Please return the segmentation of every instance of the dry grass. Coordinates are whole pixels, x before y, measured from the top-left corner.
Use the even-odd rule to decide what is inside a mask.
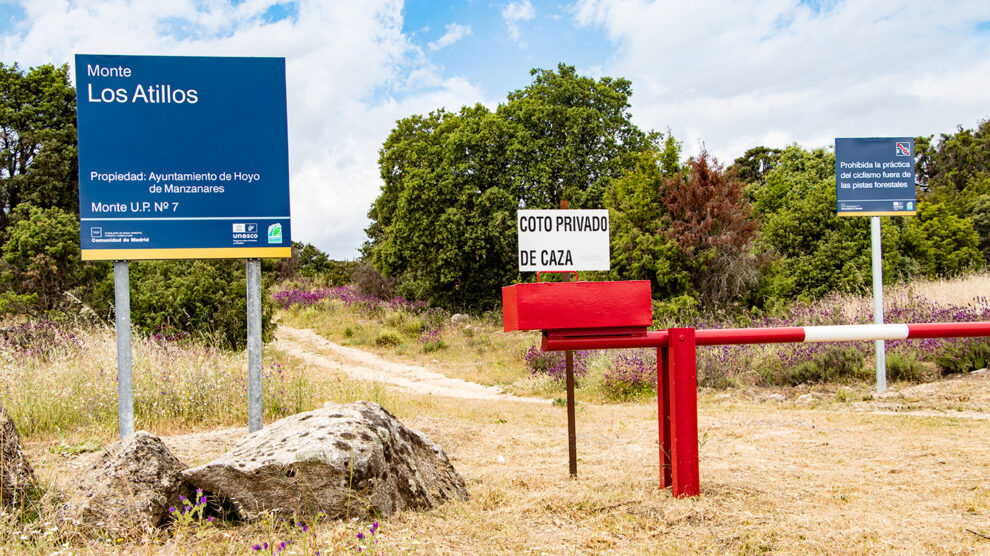
[[[934,301],[962,306],[966,306],[981,298],[985,300],[990,293],[990,270],[957,278],[913,282],[890,288],[890,293],[895,295],[903,293],[911,297],[922,297]]]
[[[444,400],[437,398],[400,396],[384,403],[408,425],[423,431],[441,444],[466,480],[472,499],[423,513],[403,512],[381,521],[380,546],[386,553],[455,554],[530,553],[560,554],[613,552],[635,554],[678,553],[965,553],[990,551],[990,542],[966,530],[990,534],[990,421],[969,418],[878,413],[869,401],[865,407],[828,400],[809,408],[790,401],[761,401],[753,392],[707,393],[700,398],[702,496],[678,500],[657,486],[656,410],[653,404],[598,406],[581,404],[578,409],[579,479],[567,478],[566,421],[564,408],[533,407],[527,404]],[[254,543],[300,537],[257,525],[209,529],[202,540],[185,539],[179,546],[167,532],[154,546],[127,545],[128,550],[185,550],[205,554],[242,554]],[[316,540],[321,547],[342,550],[356,548],[355,532],[369,524],[330,522],[316,526]],[[972,374],[965,386],[982,400],[990,390],[990,377]],[[52,458],[43,442],[30,442],[29,452],[45,470]],[[935,409],[941,403],[912,392],[914,410]],[[105,545],[89,544],[88,549],[98,551]],[[979,402],[970,409],[989,410]],[[222,452],[222,443],[209,449]]]

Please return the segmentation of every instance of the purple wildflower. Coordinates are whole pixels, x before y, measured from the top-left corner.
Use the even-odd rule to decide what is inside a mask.
[[[544,375],[549,376],[557,380],[563,380],[566,376],[566,355],[562,352],[543,352],[539,346],[533,345],[527,351],[524,357],[526,364],[530,370],[530,374],[534,376]],[[587,373],[590,351],[575,351],[573,357],[575,377],[582,377]]]

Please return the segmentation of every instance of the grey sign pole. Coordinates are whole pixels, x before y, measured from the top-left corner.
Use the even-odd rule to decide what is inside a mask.
[[[263,426],[262,350],[261,279],[261,259],[246,259],[247,319],[248,391],[248,410],[249,432],[259,431]]]
[[[874,310],[874,324],[884,324],[883,303],[883,290],[881,239],[881,222],[879,216],[871,216],[871,243]],[[886,377],[885,344],[883,340],[875,340],[876,360],[877,393],[883,393],[886,389]]]
[[[118,422],[119,434],[122,439],[134,433],[132,365],[131,326],[129,298],[129,267],[127,261],[117,261],[113,262],[114,274],[117,354],[118,406]]]

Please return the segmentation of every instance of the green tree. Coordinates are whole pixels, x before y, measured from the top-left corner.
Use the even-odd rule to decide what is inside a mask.
[[[79,221],[74,214],[57,207],[43,209],[27,203],[21,203],[11,216],[11,223],[7,231],[8,238],[0,262],[0,284],[4,286],[8,309],[20,309],[27,312],[40,311],[44,312],[64,307],[71,302],[67,292],[92,305],[100,313],[107,305],[96,303],[107,280],[108,264],[82,264],[79,253]]]
[[[990,257],[990,227],[988,213],[990,206],[986,200],[990,195],[990,121],[982,121],[973,129],[967,129],[960,126],[955,134],[942,134],[936,142],[932,137],[920,137],[916,139],[916,172],[921,200],[943,205],[960,218],[971,219],[977,230],[984,257]]]
[[[980,245],[983,255],[984,261],[990,261],[990,194],[978,196],[975,201],[971,219],[979,237]]]
[[[510,124],[514,140],[510,148],[512,173],[521,184],[523,205],[528,208],[556,208],[564,198],[575,207],[600,207],[603,194],[608,183],[634,164],[636,154],[650,147],[655,135],[644,133],[631,122],[629,99],[632,93],[630,80],[606,77],[596,80],[578,75],[573,67],[559,63],[557,71],[538,69],[530,71],[535,80],[527,87],[508,94],[508,103],[498,106],[498,115]]]
[[[299,265],[299,274],[312,278],[319,274],[323,274],[331,270],[332,262],[327,255],[312,244],[306,243],[301,246],[298,251]]]
[[[743,185],[704,152],[681,168],[671,162],[678,160],[680,145],[668,135],[662,152],[645,152],[639,156],[636,166],[611,184],[606,195],[606,206],[610,209],[612,256],[610,277],[614,279],[649,279],[654,295],[660,299],[688,295],[710,306],[737,298],[756,285],[760,269],[752,244],[758,230],[757,221],[753,218]]]
[[[746,184],[765,185],[767,174],[778,166],[782,152],[780,149],[758,146],[747,150],[742,157],[736,158],[729,171],[734,173],[736,178]]]
[[[763,249],[780,258],[764,278],[763,295],[787,300],[799,295],[820,297],[834,291],[859,291],[871,281],[869,221],[865,218],[837,216],[834,174],[834,155],[822,149],[807,151],[794,145],[784,149],[777,166],[767,175],[765,185],[751,187],[756,212],[763,222],[760,243]],[[884,226],[883,250],[885,275],[890,272],[891,260],[894,256],[892,226]]]
[[[980,238],[970,219],[959,217],[944,204],[940,203],[923,202],[919,203],[917,217],[909,221],[908,226],[915,231],[919,237],[925,238],[916,251],[916,258],[920,259],[920,266],[924,274],[930,277],[952,276],[978,267],[984,261],[979,246]]]
[[[9,66],[0,63],[0,239],[10,223],[11,214],[21,203],[28,202],[39,208],[57,207],[72,213],[78,212],[78,173],[75,118],[75,91],[70,85],[67,64],[60,67],[45,65],[22,72],[16,64]]]
[[[635,164],[637,154],[651,145],[656,135],[643,133],[630,122],[628,110],[629,82],[622,79],[578,77],[573,67],[560,65],[557,71],[533,70],[534,83],[510,94],[507,102],[492,111],[478,104],[455,113],[439,110],[425,116],[415,115],[399,121],[380,151],[379,164],[384,187],[369,214],[371,221],[364,253],[384,276],[399,278],[401,294],[453,308],[488,308],[498,302],[500,287],[518,278],[515,250],[515,213],[518,208],[555,208],[565,198],[575,207],[600,207],[607,184]]]
[[[960,204],[951,208],[965,213],[972,209],[972,203],[978,195],[990,193],[990,120],[979,123],[975,129],[967,129],[960,126],[955,134],[941,134],[937,142],[933,142],[931,137],[918,137],[915,143],[916,159],[916,178],[924,194],[936,196],[937,200],[944,200],[961,194]]]
[[[663,181],[680,172],[680,168],[670,163],[671,158],[677,161],[680,145],[668,136],[663,152],[647,151],[638,156],[635,166],[609,185],[604,204],[610,211],[611,268],[609,272],[609,279],[650,280],[653,295],[661,299],[693,293],[692,281],[687,256],[680,248],[676,240],[664,232],[670,227],[670,218],[665,210]]]

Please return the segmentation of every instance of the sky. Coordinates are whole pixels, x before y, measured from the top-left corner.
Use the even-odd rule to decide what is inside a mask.
[[[411,115],[481,103],[494,109],[510,93],[531,83],[531,68],[554,69],[561,61],[592,77],[624,77],[632,81],[631,115],[640,129],[670,132],[683,143],[685,156],[695,155],[703,148],[727,165],[753,146],[831,147],[835,137],[916,136],[954,132],[960,125],[971,128],[990,116],[990,8],[988,0],[716,0],[689,2],[674,0],[469,0],[446,2],[427,0],[104,0],[88,2],[61,0],[0,0],[0,62],[26,68],[48,63],[73,65],[74,54],[270,56],[285,57],[293,240],[312,243],[336,259],[354,259],[365,238],[367,212],[379,192],[378,151],[397,120]]]

